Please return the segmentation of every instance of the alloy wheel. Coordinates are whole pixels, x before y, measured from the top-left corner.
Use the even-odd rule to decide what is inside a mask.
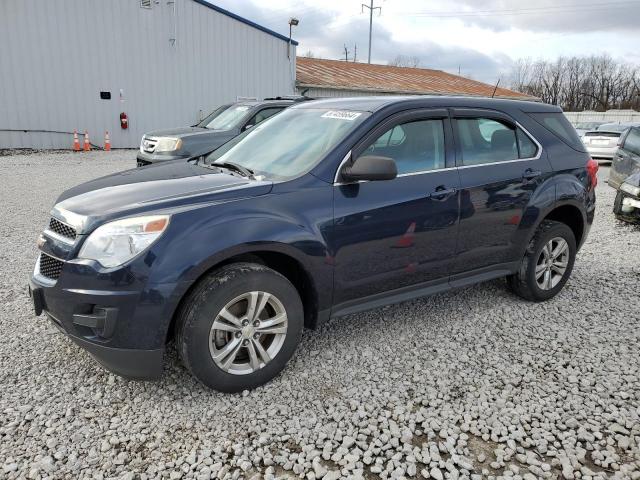
[[[556,287],[565,275],[569,261],[569,244],[561,237],[555,237],[547,242],[540,253],[536,264],[535,273],[535,277],[539,288],[543,290],[550,290]]]
[[[228,373],[238,375],[250,374],[262,368],[274,358],[282,348],[286,337],[288,320],[284,306],[276,296],[262,291],[251,291],[232,299],[217,315],[212,325],[209,336],[209,349],[212,358],[219,368]]]

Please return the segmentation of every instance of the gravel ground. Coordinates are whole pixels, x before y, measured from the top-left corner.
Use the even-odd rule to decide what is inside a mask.
[[[640,229],[616,223],[612,214],[613,191],[604,183],[607,169],[601,169],[597,218],[568,285],[556,299],[542,304],[527,303],[507,293],[500,281],[334,320],[318,331],[308,331],[285,373],[263,388],[237,395],[221,394],[204,389],[190,377],[170,350],[163,379],[156,383],[128,381],[105,372],[42,317],[35,318],[24,289],[36,257],[35,241],[48,217],[48,211],[60,191],[74,184],[134,165],[135,151],[60,153],[6,156],[0,160],[2,220],[0,258],[4,267],[0,276],[0,478],[303,478],[509,478],[518,479],[551,478],[640,478],[640,379],[639,330]]]

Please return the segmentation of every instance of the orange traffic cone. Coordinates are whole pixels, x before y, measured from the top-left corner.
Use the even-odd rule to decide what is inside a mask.
[[[109,151],[111,150],[111,146],[110,139],[108,131],[105,131],[104,145],[104,149],[105,151]]]
[[[74,129],[73,146],[73,151],[79,151],[81,150],[78,136],[77,130]]]
[[[91,145],[90,145],[88,132],[85,129],[84,136],[84,146],[83,150],[86,151],[90,151],[91,149]]]
[[[405,248],[413,246],[414,242],[414,235],[416,226],[416,222],[412,222],[407,230],[397,242],[395,246],[397,248]]]

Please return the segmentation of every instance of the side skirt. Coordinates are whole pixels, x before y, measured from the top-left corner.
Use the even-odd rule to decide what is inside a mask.
[[[519,266],[519,262],[509,262],[459,274],[446,278],[401,288],[351,301],[345,302],[335,306],[328,317],[334,318],[403,302],[440,293],[507,276],[516,272]]]

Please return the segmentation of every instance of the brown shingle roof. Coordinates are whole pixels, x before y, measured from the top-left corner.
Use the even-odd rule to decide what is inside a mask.
[[[491,96],[495,86],[437,70],[389,66],[385,65],[359,63],[302,57],[297,57],[296,73],[297,85],[303,88],[307,87],[370,91],[372,93],[459,95]],[[504,88],[498,88],[494,96],[499,97],[532,99],[533,97]]]

